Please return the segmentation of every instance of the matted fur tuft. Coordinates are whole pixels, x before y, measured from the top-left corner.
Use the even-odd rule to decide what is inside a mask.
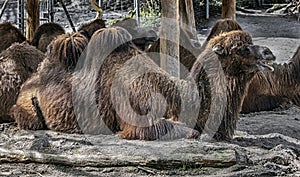
[[[68,33],[59,36],[49,45],[47,53],[47,57],[49,58],[50,62],[55,62],[63,66],[67,70],[71,70],[75,69],[78,60],[88,43],[88,42],[87,38],[83,35],[79,33]]]
[[[120,50],[118,49],[122,50],[122,47],[128,47],[127,43],[131,43],[132,39],[132,37],[130,33],[128,31],[121,27],[111,27],[110,30],[105,29],[101,29],[95,32],[94,35],[93,35],[89,45],[97,47],[97,49],[95,48],[88,51],[96,51],[101,55],[105,54],[109,54],[110,52]]]
[[[224,49],[225,54],[228,55],[232,53],[232,51],[237,49],[246,44],[253,44],[251,35],[248,33],[243,31],[237,30],[233,31],[231,31],[226,33],[222,33],[216,36],[209,41],[208,45],[212,47],[213,46],[222,46]]]

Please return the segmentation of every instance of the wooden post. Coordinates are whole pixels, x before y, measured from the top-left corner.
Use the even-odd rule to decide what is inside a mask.
[[[28,41],[31,41],[36,30],[39,26],[40,16],[40,11],[39,0],[27,0],[26,7],[27,16],[26,21],[26,37]]]
[[[168,71],[167,62],[169,57],[175,58],[178,62],[178,67],[180,63],[179,60],[179,41],[180,31],[179,20],[180,22],[179,15],[179,1],[185,1],[183,0],[163,0],[162,2],[161,0],[162,12],[162,17],[160,33],[160,59],[161,57],[160,65],[164,70]],[[178,78],[179,76],[179,66],[178,68]]]
[[[222,0],[222,17],[223,19],[228,18],[234,20],[236,20],[236,0]]]
[[[192,35],[193,39],[197,39],[196,27],[195,22],[194,11],[193,4],[193,0],[179,0],[179,11],[180,25],[182,28],[184,24],[185,25],[187,26],[184,26],[188,31],[192,33]]]

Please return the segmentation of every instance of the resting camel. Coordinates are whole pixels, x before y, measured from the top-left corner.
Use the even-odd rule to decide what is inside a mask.
[[[274,72],[270,72],[264,71],[257,73],[251,82],[249,87],[249,91],[244,101],[241,113],[246,113],[262,111],[269,111],[289,103],[292,103],[300,107],[300,77],[300,46],[298,46],[297,51],[289,62],[284,64],[274,64]]]
[[[21,43],[22,44],[16,43],[12,44],[9,48],[5,50],[0,53],[0,124],[9,120],[9,116],[8,116],[10,108],[15,104],[22,84],[27,80],[32,73],[36,71],[39,64],[45,57],[43,53],[25,42]]]
[[[235,129],[242,100],[250,80],[260,69],[274,69],[268,64],[275,59],[272,53],[266,53],[269,49],[261,46],[253,45],[251,37],[248,33],[241,31],[234,31],[217,36],[210,41],[210,45],[215,47],[208,47],[200,55],[192,68],[189,80],[180,80],[172,77],[158,66],[144,53],[131,43],[132,38],[129,32],[120,27],[97,30],[90,41],[79,70],[66,77],[59,82],[53,78],[49,77],[46,83],[38,84],[38,91],[35,103],[39,109],[35,111],[42,115],[40,119],[20,114],[18,123],[24,129],[42,129],[46,127],[52,130],[67,132],[94,133],[114,133],[123,138],[128,139],[153,140],[160,139],[189,138],[195,138],[204,132],[211,134],[218,140],[228,140],[232,138]],[[20,99],[19,109],[27,108]],[[52,88],[59,88],[60,92],[51,93]],[[73,89],[71,94],[70,88],[72,84]],[[214,122],[218,122],[219,126],[214,124]],[[57,99],[48,100],[53,97]]]
[[[49,44],[46,58],[38,69],[37,73],[34,73],[23,85],[17,100],[16,105],[13,106],[11,110],[11,115],[16,121],[19,127],[23,129],[43,129],[64,130],[66,132],[72,133],[79,132],[76,128],[68,129],[65,127],[61,129],[67,122],[63,122],[67,119],[68,123],[75,122],[77,120],[68,120],[73,115],[68,113],[72,107],[72,100],[67,100],[63,99],[68,95],[70,98],[71,90],[70,85],[71,81],[67,79],[74,70],[76,68],[77,62],[81,54],[88,44],[88,40],[84,36],[79,33],[68,34],[61,35]],[[49,121],[51,120],[55,121],[56,123]],[[58,112],[59,108],[62,111]]]

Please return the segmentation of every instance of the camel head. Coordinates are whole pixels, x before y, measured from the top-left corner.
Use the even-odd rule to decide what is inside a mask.
[[[238,76],[242,73],[250,74],[251,73],[255,73],[261,70],[266,70],[273,71],[272,63],[276,58],[273,54],[271,50],[267,47],[257,45],[253,45],[251,37],[249,33],[241,31],[232,31],[227,33],[223,33],[220,35],[214,38],[209,42],[212,49],[219,57],[219,59],[222,63],[223,68],[232,75]]]

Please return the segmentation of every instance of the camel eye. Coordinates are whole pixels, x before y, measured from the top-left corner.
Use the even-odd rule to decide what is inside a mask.
[[[265,55],[270,55],[271,53],[271,51],[267,50],[266,50],[262,53]]]

